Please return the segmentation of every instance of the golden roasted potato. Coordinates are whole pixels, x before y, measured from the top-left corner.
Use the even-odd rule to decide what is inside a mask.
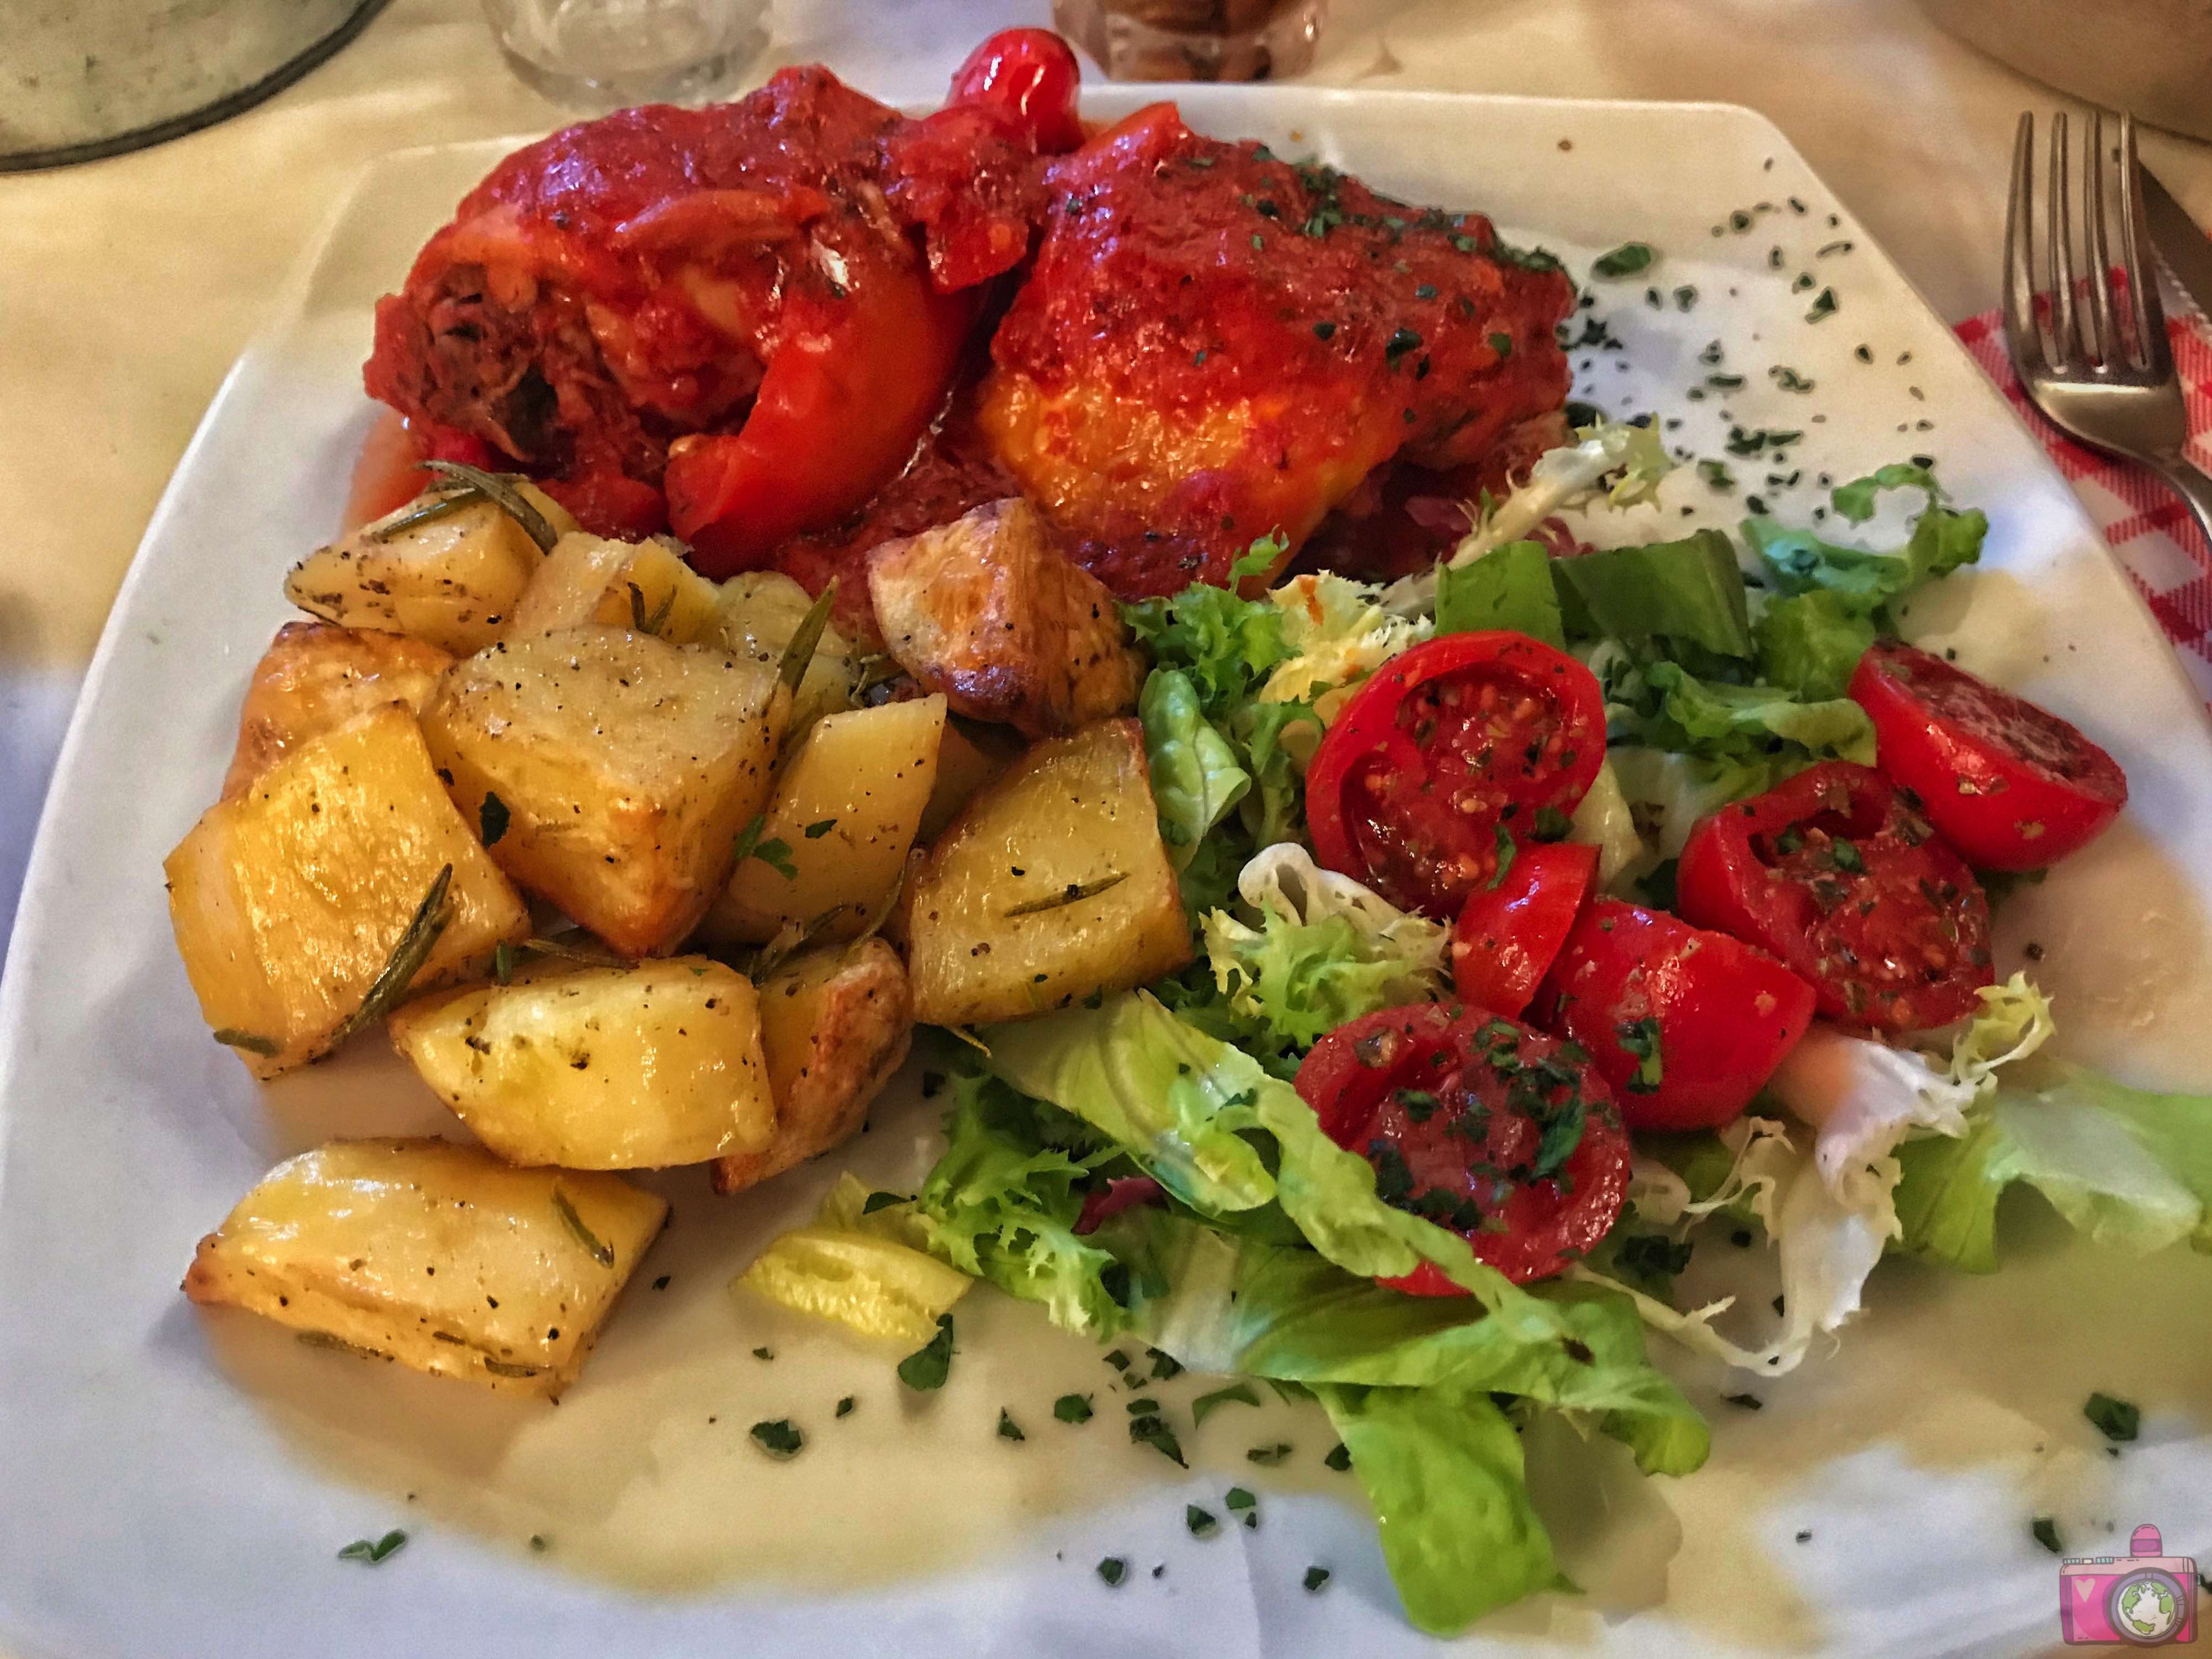
[[[1141,726],[1133,719],[1099,722],[1070,736],[1038,744],[1015,767],[975,798],[932,850],[915,880],[907,923],[916,1019],[942,1025],[993,1023],[1046,1013],[1094,994],[1133,988],[1183,966],[1190,956],[1189,932],[1176,876],[1158,831]]]
[[[337,1140],[276,1166],[200,1244],[181,1287],[195,1304],[241,1307],[299,1330],[304,1340],[512,1391],[556,1397],[574,1378],[616,1297],[664,1225],[666,1201],[611,1175],[509,1168],[483,1149],[434,1139]]]
[[[465,816],[484,827],[492,858],[514,878],[631,957],[665,954],[688,936],[730,878],[738,833],[764,806],[772,781],[779,700],[774,670],[704,647],[678,646],[627,630],[587,627],[503,642],[454,665],[422,715],[423,733]]]
[[[1026,746],[1014,732],[1006,727],[948,719],[940,744],[936,777],[917,832],[918,842],[933,842],[983,787],[1004,773],[1014,763]]]
[[[362,713],[395,701],[419,712],[453,657],[440,647],[397,634],[351,629],[319,623],[293,622],[281,628],[253,672],[242,709],[237,745],[222,791],[224,799],[235,796],[303,742],[337,727]]]
[[[344,626],[407,635],[459,655],[479,650],[497,636],[545,555],[529,534],[501,508],[489,501],[471,501],[433,517],[410,521],[435,499],[427,495],[310,555],[291,570],[284,584],[288,599],[313,616]],[[525,486],[534,505],[556,525],[574,523],[548,498]]]
[[[580,533],[563,536],[543,562],[514,606],[504,635],[511,639],[592,623],[623,628],[639,627],[673,644],[711,641],[719,636],[720,593],[716,585],[695,573],[669,545],[658,539],[633,544]]]
[[[797,580],[775,571],[757,571],[733,575],[720,585],[720,644],[731,653],[774,666],[779,662],[814,602]],[[792,731],[802,731],[821,716],[850,708],[856,683],[853,648],[832,623],[824,628],[805,674],[795,693]]]
[[[809,925],[812,939],[829,941],[858,934],[896,884],[933,788],[945,718],[945,699],[933,697],[824,716],[806,733],[779,775],[758,844],[780,849],[775,863],[757,856],[741,860],[702,926],[702,936],[712,942],[766,943],[787,924]]]
[[[775,1111],[775,1136],[759,1150],[722,1157],[714,1168],[715,1190],[731,1194],[769,1178],[844,1141],[860,1130],[870,1103],[908,1053],[915,1015],[908,976],[897,952],[878,938],[848,945],[808,951],[764,979],[759,988],[761,1026]]]
[[[412,713],[393,702],[302,744],[241,793],[212,806],[165,861],[171,916],[179,952],[207,1022],[258,1077],[269,1078],[319,1055],[343,1036],[444,866],[451,866],[444,926],[409,983],[435,986],[505,942],[527,938],[530,922],[525,902],[481,847],[442,787]]]
[[[977,507],[953,523],[882,544],[868,558],[870,592],[889,654],[927,690],[944,692],[957,714],[1012,725],[1031,738],[1063,733],[1097,719],[1132,711],[1146,671],[1143,658],[1132,647],[1109,589],[1060,553],[1042,514],[1026,500],[1014,498]]]
[[[484,983],[419,999],[394,1012],[387,1024],[395,1047],[483,1142],[510,1164],[601,1170],[681,1166],[766,1146],[778,1125],[753,985],[744,975],[706,957],[646,961],[631,967],[543,967],[518,975],[510,984]]]

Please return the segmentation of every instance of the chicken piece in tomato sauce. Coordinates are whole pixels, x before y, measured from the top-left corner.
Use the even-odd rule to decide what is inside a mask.
[[[784,70],[744,100],[696,110],[647,106],[568,128],[507,157],[422,249],[402,291],[380,302],[367,389],[405,416],[424,450],[531,473],[594,531],[637,536],[672,522],[714,575],[763,564],[782,540],[842,522],[905,469],[942,402],[981,308],[978,287],[1026,257],[1042,191],[1034,142],[993,111],[962,104],[913,121],[813,67]]]
[[[1547,255],[1515,253],[1481,217],[1405,206],[1327,167],[1285,163],[1258,143],[1219,142],[1191,133],[1170,104],[1143,110],[1052,167],[1045,228],[1032,271],[995,333],[980,416],[1001,463],[1071,538],[1077,557],[1124,599],[1173,592],[1194,580],[1223,585],[1253,541],[1279,532],[1292,549],[1393,457],[1439,470],[1478,465],[1524,422],[1549,417],[1565,402],[1569,368],[1553,331],[1572,307],[1572,285]]]

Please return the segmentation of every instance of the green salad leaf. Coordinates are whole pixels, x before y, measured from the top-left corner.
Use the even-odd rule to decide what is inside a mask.
[[[1440,635],[1504,629],[1525,634],[1559,648],[1565,648],[1565,635],[1551,556],[1540,542],[1524,540],[1506,543],[1464,564],[1446,565],[1438,570],[1436,594],[1436,627]]]
[[[1284,842],[1267,848],[1240,872],[1239,889],[1255,924],[1218,908],[1206,915],[1200,929],[1217,994],[1225,1006],[1230,1036],[1261,1038],[1258,1047],[1239,1043],[1260,1057],[1306,1048],[1328,1030],[1378,1008],[1432,999],[1445,991],[1446,929],[1427,919],[1402,911],[1349,878],[1321,867],[1301,845]]]
[[[1870,764],[1874,758],[1874,728],[1863,708],[1846,697],[1806,703],[1771,685],[1738,685],[1701,679],[1672,661],[1658,661],[1643,670],[1644,683],[1660,696],[1656,711],[1644,722],[1642,735],[1653,746],[1717,761],[1754,763],[1772,757],[1784,745],[1793,745],[1807,758],[1841,757]]]
[[[1178,669],[1160,669],[1149,675],[1142,689],[1138,711],[1146,735],[1152,789],[1170,860],[1180,872],[1190,867],[1207,836],[1251,789],[1252,775],[1240,765],[1235,747],[1204,718],[1191,677]]]
[[[1836,488],[1831,496],[1838,515],[1856,524],[1872,517],[1877,495],[1892,489],[1918,489],[1928,495],[1928,503],[1914,520],[1905,546],[1892,552],[1829,543],[1808,530],[1786,528],[1768,516],[1747,519],[1741,528],[1765,568],[1767,581],[1780,595],[1793,596],[1817,591],[1829,592],[1856,615],[1876,618],[1884,607],[1928,580],[1978,560],[1987,528],[1986,516],[1978,510],[1952,510],[1927,469],[1911,464],[1896,464]]]
[[[945,1128],[947,1144],[915,1203],[915,1216],[932,1251],[964,1273],[987,1279],[1011,1295],[1042,1304],[1056,1325],[1105,1337],[1127,1325],[1126,1307],[1115,1292],[1127,1277],[1115,1257],[1073,1231],[1083,1202],[1077,1185],[1118,1157],[1116,1151],[1075,1121],[984,1075],[957,1073]]]
[[[1773,599],[1763,610],[1753,629],[1761,678],[1802,700],[1816,702],[1843,696],[1859,659],[1875,638],[1875,624],[1840,594],[1822,587]]]
[[[1529,1498],[1520,1434],[1512,1421],[1483,1393],[1444,1389],[1371,1389],[1325,1384],[1316,1390],[1373,1506],[1383,1555],[1411,1624],[1433,1635],[1453,1636],[1479,1617],[1553,1585],[1559,1575],[1551,1540]]]
[[[2000,1077],[1990,1111],[1960,1139],[1909,1141],[1898,1150],[1904,1171],[1894,1196],[1905,1251],[1976,1273],[1995,1270],[1995,1215],[2003,1193],[2016,1182],[2036,1188],[2075,1227],[2102,1243],[2144,1254],[2184,1240],[2200,1251],[2212,1252],[2212,1096],[2135,1090],[2081,1066],[2039,1055]]]
[[[1707,529],[1680,540],[1599,550],[1553,561],[1552,574],[1579,599],[1581,628],[1591,635],[1630,640],[1682,640],[1721,656],[1747,659],[1754,652],[1744,579],[1732,544],[1723,533]]]

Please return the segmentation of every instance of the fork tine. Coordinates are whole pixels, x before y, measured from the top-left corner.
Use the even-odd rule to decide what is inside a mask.
[[[2008,193],[2003,277],[2003,318],[2009,353],[2023,377],[2031,368],[2041,367],[2045,359],[2034,305],[2035,279],[2033,196],[2034,119],[2032,112],[2023,112],[2017,127]]]
[[[2046,247],[2049,269],[2053,359],[2062,366],[2077,362],[2081,356],[2074,293],[2075,271],[2073,264],[2068,118],[2063,110],[2053,114],[2051,137]]]
[[[2091,349],[2100,363],[2109,366],[2126,356],[2125,343],[2116,330],[2111,285],[2111,266],[2106,227],[2105,179],[2107,167],[2103,110],[2093,109],[2085,151],[2084,204],[2091,306],[2083,320],[2085,341],[2093,327],[2097,337]]]
[[[2172,374],[2172,365],[2158,289],[2157,270],[2146,256],[2142,230],[2142,204],[2133,117],[2123,114],[2120,124],[2121,213],[2124,267],[2137,338],[2137,352],[2148,370],[2162,380]]]

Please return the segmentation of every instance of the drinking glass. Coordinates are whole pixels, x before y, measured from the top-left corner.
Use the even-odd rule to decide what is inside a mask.
[[[1299,73],[1310,65],[1328,15],[1328,0],[1053,0],[1057,28],[1086,49],[1117,80],[1253,81]]]
[[[544,95],[565,105],[602,111],[644,102],[700,103],[729,93],[765,45],[767,0],[483,0],[484,10],[500,48],[518,76]]]

